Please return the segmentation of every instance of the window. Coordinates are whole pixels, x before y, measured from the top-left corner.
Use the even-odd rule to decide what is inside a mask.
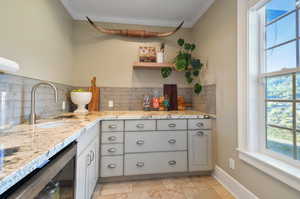
[[[299,14],[298,1],[294,0],[271,0],[258,10],[258,21],[260,36],[260,50],[261,58],[259,61],[259,77],[263,83],[260,85],[264,91],[260,97],[263,101],[264,113],[262,113],[265,117],[262,140],[262,147],[266,152],[270,151],[296,160],[300,160],[300,73],[298,73],[299,61],[299,31],[300,27],[299,22]]]
[[[300,0],[238,0],[238,32],[237,36],[238,44],[237,69],[238,105],[238,144],[239,158],[249,164],[292,187],[300,191],[300,60],[300,17]]]

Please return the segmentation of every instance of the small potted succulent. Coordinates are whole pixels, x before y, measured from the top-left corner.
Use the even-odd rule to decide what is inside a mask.
[[[77,105],[77,109],[74,112],[74,113],[87,114],[88,112],[87,108],[86,110],[86,105],[90,103],[92,97],[92,93],[83,89],[76,89],[71,91],[71,99],[73,103]]]
[[[177,43],[180,47],[180,50],[174,60],[175,70],[177,71],[184,72],[184,74],[185,78],[189,85],[190,84],[194,83],[194,91],[196,94],[200,94],[202,90],[202,85],[200,84],[199,77],[203,65],[200,60],[194,57],[193,58],[192,52],[196,49],[196,45],[194,44],[187,43],[184,39],[178,39]],[[168,78],[171,74],[173,69],[170,67],[166,67],[161,69],[161,74],[163,78]]]

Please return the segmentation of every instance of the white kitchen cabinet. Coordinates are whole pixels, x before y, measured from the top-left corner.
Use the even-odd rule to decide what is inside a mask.
[[[207,130],[194,130],[188,132],[189,137],[188,142],[189,140],[188,146],[189,144],[188,160],[189,158],[189,170],[190,172],[197,171],[205,171],[212,170],[212,155],[211,157],[212,151],[212,144],[211,131]]]
[[[88,183],[87,189],[88,193],[87,194],[87,198],[91,198],[92,195],[97,184],[98,179],[99,163],[99,139],[95,140],[94,140],[90,147],[90,161],[88,162],[87,173],[88,178],[87,181],[87,185]]]
[[[99,164],[99,142],[100,138],[99,137],[100,131],[99,124],[96,125],[85,130],[82,136],[85,139],[79,138],[77,143],[82,145],[80,153],[78,153],[76,164],[76,188],[75,199],[90,199],[94,191],[94,189],[97,183],[98,178]],[[88,139],[91,142],[87,142]],[[82,143],[80,142],[84,142],[84,146]]]
[[[80,156],[77,157],[76,172],[76,187],[75,198],[78,199],[83,199],[87,198],[87,193],[86,188],[87,190],[87,171],[89,159],[90,157],[89,152],[90,151],[86,150],[82,152]]]

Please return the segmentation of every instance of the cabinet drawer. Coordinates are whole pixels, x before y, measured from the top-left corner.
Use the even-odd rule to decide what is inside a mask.
[[[182,172],[186,172],[187,170],[187,152],[185,151],[183,152],[170,152],[158,153],[130,154],[126,154],[125,156],[124,175],[130,175],[151,174],[163,173]]]
[[[190,119],[192,120],[188,120],[188,128],[191,129],[211,129],[211,120],[209,119]]]
[[[100,132],[99,123],[98,123],[93,126],[89,128],[82,130],[84,131],[82,135],[77,139],[77,154],[79,155],[88,147],[90,143],[96,139],[99,139]]]
[[[110,132],[123,131],[124,129],[124,121],[102,121],[102,128],[101,128],[103,132]]]
[[[156,121],[154,120],[127,120],[129,121],[125,121],[125,131],[147,131],[156,130]]]
[[[112,133],[102,133],[102,136],[101,143],[106,144],[122,143],[123,143],[123,132],[116,132]]]
[[[187,150],[187,132],[185,131],[159,131],[157,132],[153,131],[155,132],[126,132],[125,135],[125,153],[151,152],[156,151],[172,151]]]
[[[103,156],[118,155],[122,155],[123,153],[123,144],[102,144],[101,149],[101,155]]]
[[[160,130],[186,130],[187,128],[187,120],[157,120],[157,129]]]
[[[101,159],[101,163],[100,176],[103,177],[124,176],[123,175],[123,156],[114,156],[110,157],[102,157]]]

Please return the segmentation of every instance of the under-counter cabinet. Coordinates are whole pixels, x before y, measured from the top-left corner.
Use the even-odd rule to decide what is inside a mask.
[[[99,136],[100,132],[99,123],[95,124],[95,125],[84,130],[85,131],[82,136],[78,138],[77,156],[76,165],[76,188],[75,199],[87,199],[91,198],[98,180],[99,160],[99,140],[100,140]]]
[[[112,177],[131,176],[150,174],[177,173],[183,173],[204,171],[208,171],[212,170],[211,155],[211,123],[210,119],[148,119],[144,120],[128,120],[106,121],[101,122],[102,137],[101,146],[101,171],[100,178]]]
[[[192,120],[192,119],[188,121],[189,130],[188,134],[188,138],[189,144],[188,142],[189,150],[188,156],[189,162],[189,170],[190,172],[197,171],[205,171],[212,170],[212,137],[211,124],[211,120]]]

